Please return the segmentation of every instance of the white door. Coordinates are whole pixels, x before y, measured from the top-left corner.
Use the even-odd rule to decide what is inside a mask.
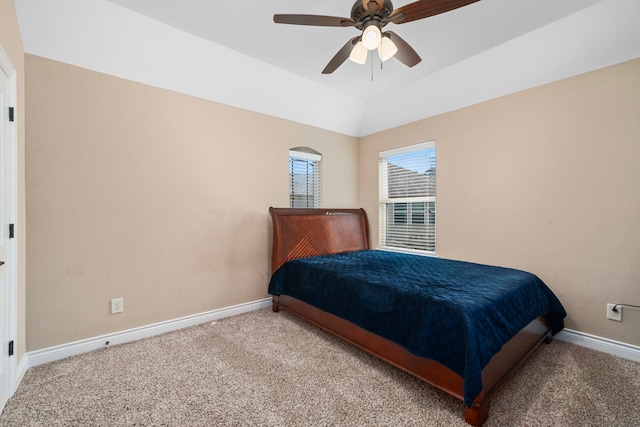
[[[10,330],[9,326],[11,309],[10,304],[9,256],[10,252],[9,234],[11,181],[10,166],[10,153],[11,132],[9,122],[9,77],[0,62],[0,185],[0,262],[4,262],[0,267],[0,346],[1,357],[0,364],[0,413],[4,407],[9,397],[11,380],[10,374],[11,370],[9,352]]]

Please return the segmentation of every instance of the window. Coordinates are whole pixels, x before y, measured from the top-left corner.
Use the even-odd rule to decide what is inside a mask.
[[[380,244],[382,248],[406,251],[417,251],[421,253],[435,253],[436,207],[436,156],[435,141],[402,148],[379,153],[380,205]]]
[[[314,208],[321,207],[321,162],[322,156],[314,150],[306,147],[299,147],[289,150],[289,191],[290,207],[295,208]]]

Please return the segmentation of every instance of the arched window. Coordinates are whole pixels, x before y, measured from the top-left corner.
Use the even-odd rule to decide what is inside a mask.
[[[306,147],[297,147],[289,150],[289,193],[290,207],[301,208],[317,208],[322,206],[322,184],[321,167],[322,155],[313,149]]]

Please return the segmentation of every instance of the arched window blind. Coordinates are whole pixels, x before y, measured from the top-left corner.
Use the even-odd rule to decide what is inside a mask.
[[[290,207],[299,208],[314,208],[321,207],[322,203],[322,185],[321,166],[322,156],[313,150],[305,147],[300,147],[289,150],[289,191]]]
[[[436,156],[435,141],[432,141],[403,148],[385,151],[379,154],[379,183],[380,195],[379,200],[380,242],[381,248],[435,254],[436,208]]]

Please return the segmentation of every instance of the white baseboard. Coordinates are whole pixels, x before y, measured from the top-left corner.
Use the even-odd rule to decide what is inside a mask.
[[[64,344],[27,353],[25,367],[21,361],[20,372],[24,369],[35,366],[92,351],[110,345],[120,344],[137,340],[199,324],[214,321],[223,318],[271,306],[271,298],[264,299],[215,310],[149,325]]]
[[[105,347],[107,342],[111,345],[120,344],[133,341],[203,323],[209,322],[271,306],[271,297],[255,301],[171,320],[141,327],[104,335],[43,349],[29,352],[22,358],[17,368],[16,377],[16,387],[20,383],[28,368],[84,353]],[[554,337],[559,340],[640,362],[640,347],[629,344],[608,339],[565,328]]]
[[[566,328],[553,337],[559,340],[607,353],[635,361],[640,362],[640,347],[633,345],[577,331]]]
[[[15,378],[15,386],[11,393],[12,394],[16,391],[18,386],[21,382],[28,369],[28,356],[26,353],[21,359],[17,366]]]

